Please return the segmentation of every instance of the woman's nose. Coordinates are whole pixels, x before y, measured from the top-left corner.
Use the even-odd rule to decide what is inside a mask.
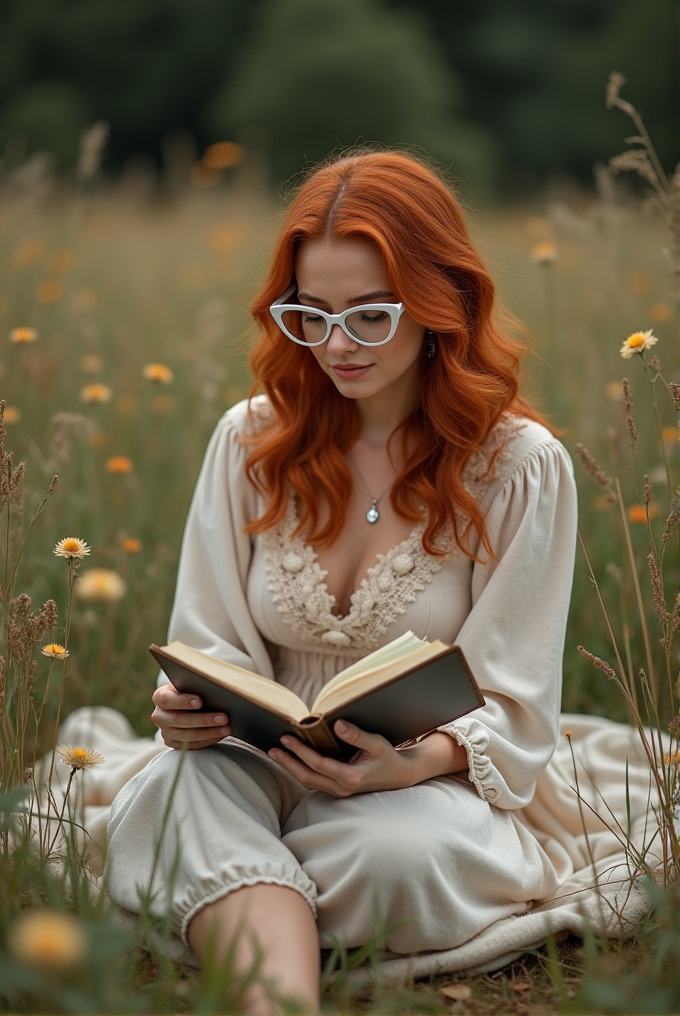
[[[351,351],[355,351],[358,347],[358,343],[354,342],[351,338],[340,326],[336,324],[332,328],[328,341],[328,351],[335,355],[339,355]]]

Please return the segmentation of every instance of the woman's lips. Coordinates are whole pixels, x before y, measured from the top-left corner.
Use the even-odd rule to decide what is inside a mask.
[[[372,365],[349,364],[337,363],[332,365],[332,369],[337,376],[344,380],[351,380],[360,378],[365,375]]]

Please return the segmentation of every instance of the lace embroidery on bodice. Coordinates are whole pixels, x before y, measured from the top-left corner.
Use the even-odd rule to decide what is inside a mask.
[[[435,557],[426,553],[421,542],[426,522],[419,522],[404,541],[385,554],[379,554],[359,586],[350,596],[350,611],[344,617],[333,613],[335,599],[329,592],[324,580],[327,574],[320,566],[314,549],[294,534],[299,522],[295,497],[290,496],[284,519],[276,526],[262,535],[266,550],[266,568],[269,579],[268,588],[278,609],[303,643],[318,648],[325,646],[340,656],[359,657],[373,650],[390,625],[431,581],[453,554],[459,553],[450,523],[437,536],[436,545],[444,551],[444,556]],[[485,488],[497,476],[500,464],[507,455],[508,444],[517,427],[516,418],[505,415],[488,438],[483,449],[473,455],[466,466],[464,480],[466,489],[480,501]],[[492,454],[498,451],[490,471],[488,465]]]

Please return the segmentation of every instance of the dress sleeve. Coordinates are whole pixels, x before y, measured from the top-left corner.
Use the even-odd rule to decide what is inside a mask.
[[[244,528],[257,514],[257,494],[245,473],[246,451],[239,440],[247,405],[241,403],[222,417],[209,443],[194,493],[185,528],[180,556],[175,597],[168,633],[169,640],[178,639],[210,655],[273,679],[271,663],[267,650],[250,614],[246,597],[246,584],[252,549],[251,537],[243,532]],[[159,683],[166,680],[162,674]]]
[[[448,733],[467,750],[470,780],[482,798],[505,810],[525,806],[531,799],[537,778],[553,754],[558,737],[565,630],[573,575],[576,532],[576,494],[571,461],[561,444],[552,438],[531,448],[504,482],[491,503],[486,519],[488,534],[497,559],[474,563],[472,575],[472,608],[455,641],[462,648],[487,702],[485,706],[438,729]]]

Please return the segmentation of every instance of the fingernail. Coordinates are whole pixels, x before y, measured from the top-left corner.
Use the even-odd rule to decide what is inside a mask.
[[[348,725],[345,721],[339,720],[336,723],[336,730],[340,733],[346,733],[348,729]]]
[[[281,742],[284,746],[289,747],[291,743],[292,743],[290,738],[286,736],[284,736],[280,738]]]
[[[200,703],[198,699],[195,698],[190,700],[190,706],[196,708],[194,707],[198,707]]]
[[[226,716],[224,715],[218,715],[214,716],[214,722],[218,724],[224,724],[226,721]]]
[[[230,728],[226,727],[222,727],[219,732],[222,734],[227,735],[230,733]]]
[[[276,749],[270,749],[268,753],[271,757],[276,758],[277,756],[277,754]]]

